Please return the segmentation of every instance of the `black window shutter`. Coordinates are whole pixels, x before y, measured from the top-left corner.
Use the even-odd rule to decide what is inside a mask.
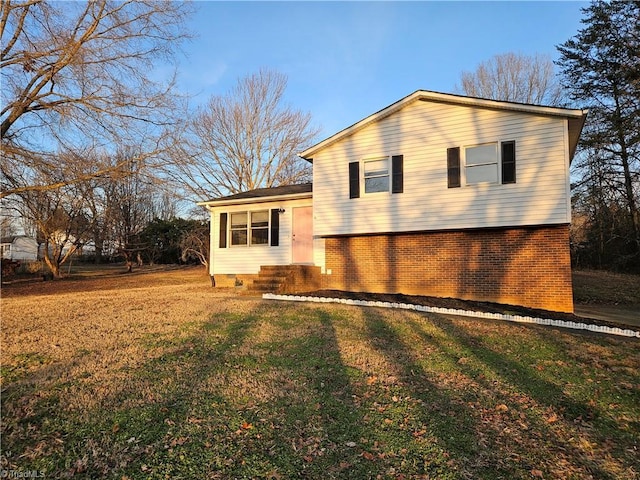
[[[461,186],[460,174],[460,147],[455,147],[453,148],[447,148],[447,161],[448,183],[448,188],[453,188]]]
[[[502,142],[501,146],[502,152],[502,184],[516,183],[516,162],[515,141],[509,141],[507,142]]]
[[[279,246],[279,209],[271,209],[271,235],[270,246]]]
[[[220,219],[219,242],[219,248],[226,248],[227,244],[227,213],[220,213]]]
[[[398,155],[396,156],[392,156],[392,193],[403,193],[403,155]]]
[[[359,162],[349,162],[349,192],[350,198],[359,198],[360,194],[360,185],[359,166]]]

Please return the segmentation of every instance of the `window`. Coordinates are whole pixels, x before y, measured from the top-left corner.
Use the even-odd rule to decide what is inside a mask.
[[[389,158],[382,158],[380,159],[370,160],[364,161],[364,193],[389,192]]]
[[[7,244],[9,243],[5,244],[2,244],[0,247],[0,254],[2,258],[10,258],[11,248],[11,244]]]
[[[360,163],[363,163],[364,192],[365,194],[391,191],[392,194],[404,193],[404,162],[403,155],[395,155],[390,157],[383,157],[362,161],[350,162],[348,166],[349,180],[349,198],[352,199],[361,197],[361,190]]]
[[[230,232],[231,246],[262,245],[269,245],[269,210],[264,211],[242,212],[235,212],[230,214],[231,219],[229,228]],[[221,222],[221,229],[226,227]],[[222,243],[220,247],[224,248]]]
[[[516,142],[513,140],[500,142],[500,157],[498,153],[498,142],[494,143],[468,147],[464,147],[464,166],[466,185],[471,185],[484,183],[495,184],[500,183],[505,184],[516,183]],[[461,147],[447,148],[447,188],[461,187]]]
[[[251,245],[267,245],[269,240],[269,211],[265,210],[266,211],[251,212]]]
[[[498,183],[498,164],[497,143],[483,145],[470,147],[465,147],[465,163],[466,185],[485,183]]]
[[[238,212],[234,213],[231,213],[231,223],[230,227],[231,245],[234,246],[243,245],[247,245],[247,228],[248,224],[247,219],[247,212]]]

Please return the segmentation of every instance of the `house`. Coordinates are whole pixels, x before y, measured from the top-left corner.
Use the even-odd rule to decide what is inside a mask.
[[[211,243],[210,274],[215,278],[217,286],[229,286],[253,280],[262,266],[273,266],[297,264],[308,265],[315,265],[314,252],[321,252],[322,240],[313,236],[312,201],[312,184],[307,183],[254,190],[203,202],[211,212]]]
[[[35,261],[38,257],[38,242],[34,239],[30,237],[22,235],[3,237],[0,244],[1,258],[16,261]]]
[[[264,265],[309,264],[319,269],[322,288],[383,293],[404,293],[497,302],[567,312],[573,311],[568,229],[571,219],[569,168],[587,112],[579,110],[497,101],[419,90],[311,147],[299,155],[313,164],[313,187],[291,186],[257,190],[201,203],[211,211],[211,274],[217,277],[256,276]]]

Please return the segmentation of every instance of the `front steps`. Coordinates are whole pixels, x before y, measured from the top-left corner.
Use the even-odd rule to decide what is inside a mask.
[[[247,288],[247,294],[280,293],[290,293],[307,292],[317,290],[321,288],[321,284],[320,267],[305,265],[270,265],[268,266],[261,266],[258,276]]]

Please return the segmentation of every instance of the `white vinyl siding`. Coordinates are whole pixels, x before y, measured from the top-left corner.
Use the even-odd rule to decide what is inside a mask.
[[[568,197],[568,146],[566,133],[567,123],[564,118],[433,102],[415,101],[397,112],[315,153],[313,159],[315,235],[324,236],[330,235],[535,225],[568,223],[570,219],[570,205]],[[517,183],[503,185],[499,183],[499,163],[495,165],[498,181],[466,185],[463,180],[463,188],[447,188],[447,149],[453,147],[495,145],[499,155],[500,142],[515,141],[517,152]],[[366,195],[350,200],[347,173],[348,163],[367,158],[373,152],[391,155],[397,153],[404,155],[404,193],[400,195]]]
[[[261,265],[287,265],[292,263],[291,240],[292,229],[291,216],[293,207],[311,206],[311,198],[302,199],[266,202],[257,202],[252,204],[232,205],[213,207],[211,214],[211,257],[210,274],[257,274]],[[253,226],[253,230],[250,234],[254,241],[262,241],[264,237],[264,231],[260,234],[259,230],[263,229],[265,220],[268,222],[267,238],[269,238],[270,223],[268,219],[272,209],[284,209],[279,215],[279,246],[272,246],[268,243],[242,248],[230,245],[229,240],[226,248],[220,248],[219,240],[220,224],[220,213],[228,213],[227,227],[228,231],[232,228],[235,214],[239,214],[238,227],[243,214],[249,213],[247,220]],[[251,218],[251,213],[266,212],[267,216],[258,214]],[[249,230],[245,226],[245,232]]]
[[[38,257],[38,244],[36,240],[32,238],[24,236],[17,236],[13,239],[13,243],[2,243],[2,258],[13,260],[36,260]]]

